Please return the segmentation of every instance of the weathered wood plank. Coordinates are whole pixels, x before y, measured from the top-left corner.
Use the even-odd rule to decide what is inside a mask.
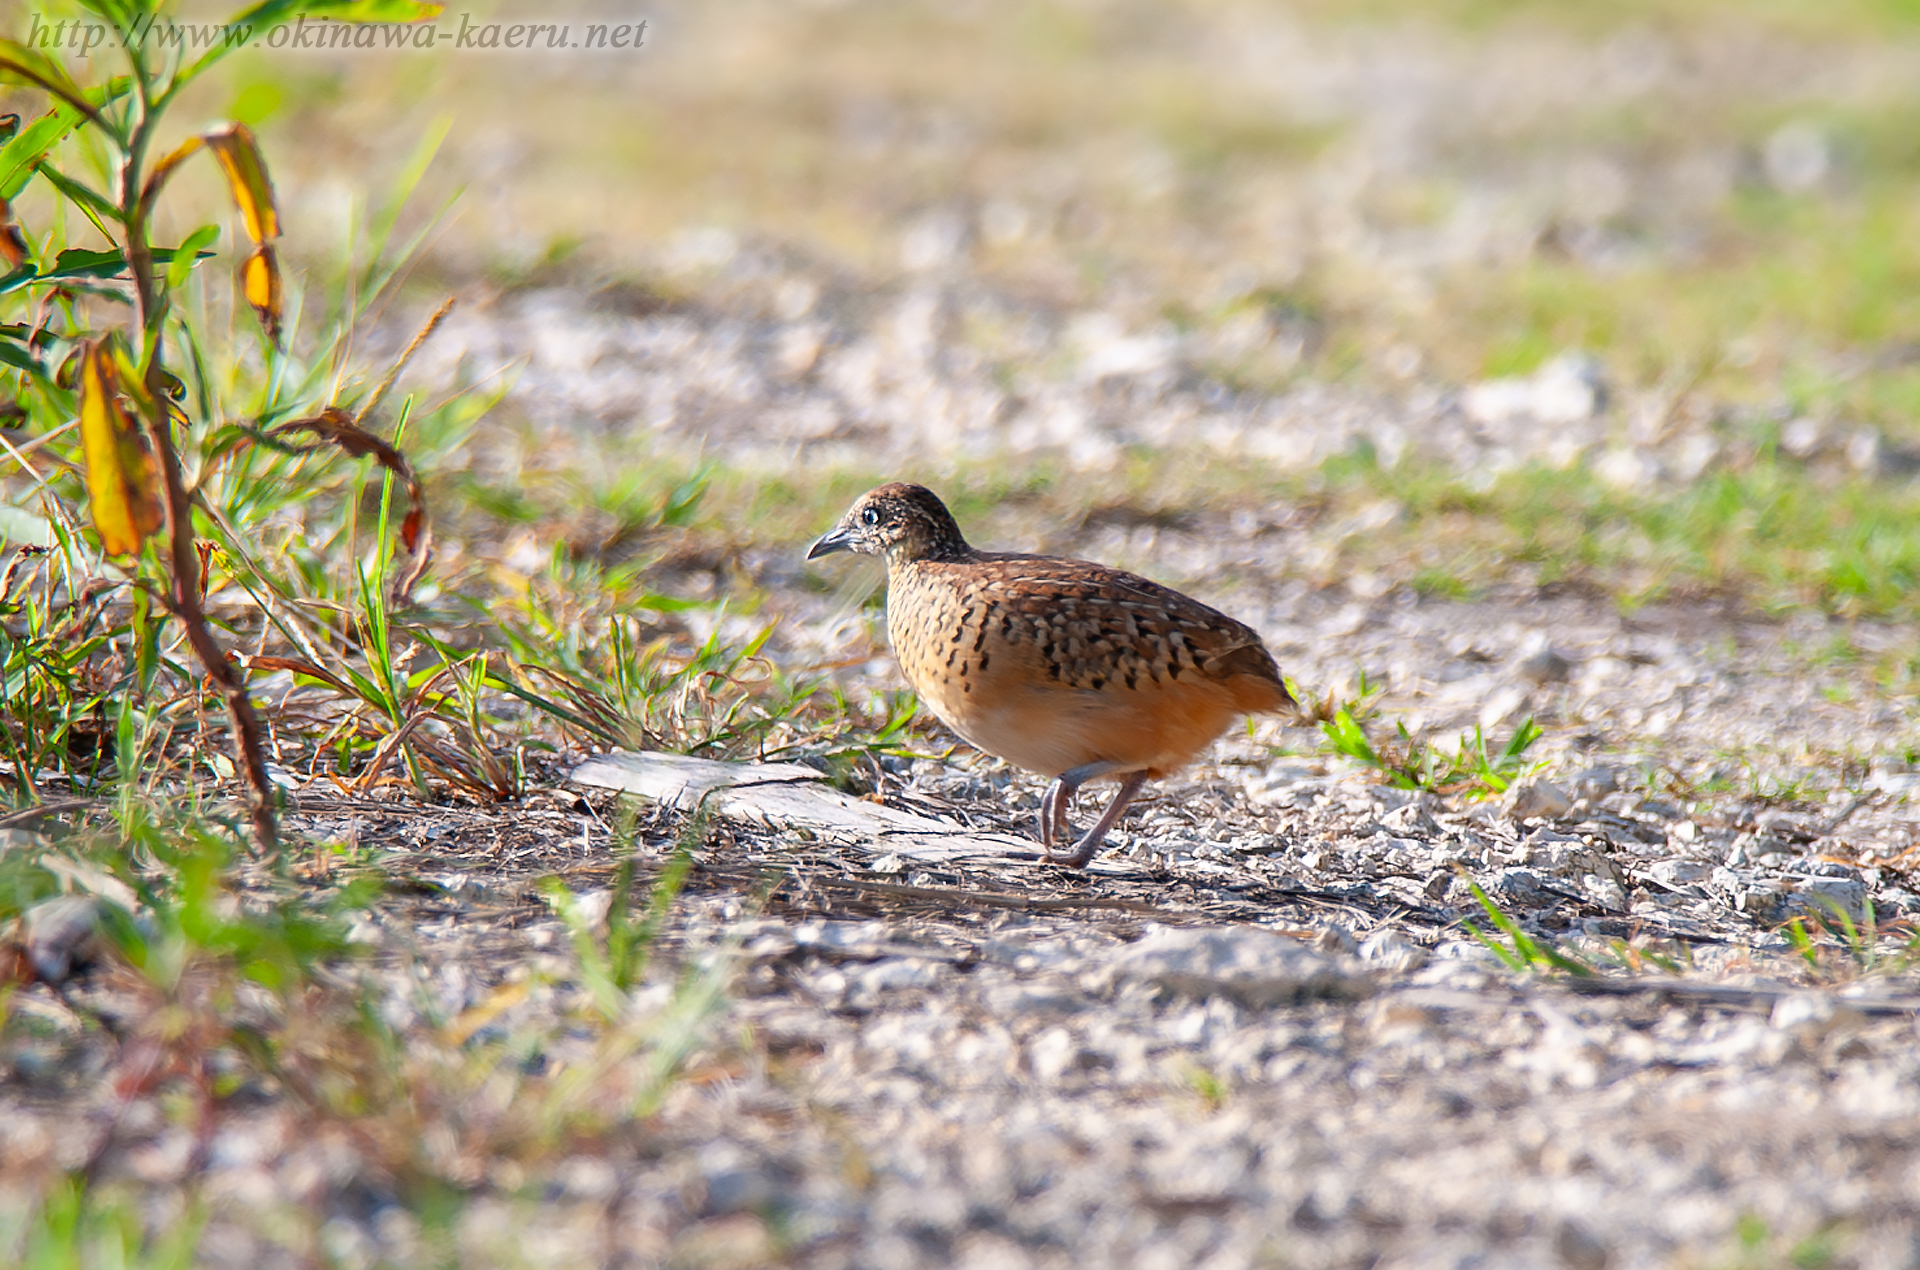
[[[829,840],[876,857],[890,855],[923,862],[949,862],[971,859],[1036,859],[1037,844],[1028,839],[971,830],[947,820],[899,810],[845,794],[823,784],[821,772],[794,764],[729,763],[654,752],[616,752],[588,759],[573,770],[570,778],[577,784],[618,790],[690,810],[705,797],[711,810],[722,817]]]

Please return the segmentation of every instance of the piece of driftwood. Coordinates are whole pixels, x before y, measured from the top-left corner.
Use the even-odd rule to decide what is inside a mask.
[[[952,821],[899,810],[830,788],[816,769],[793,764],[723,762],[655,752],[614,752],[588,759],[573,770],[570,779],[577,784],[622,791],[691,811],[705,798],[709,810],[725,818],[833,842],[876,857],[897,856],[906,862],[953,863],[968,860],[1037,860],[1037,843],[1026,839],[968,829]],[[1101,861],[1095,871],[1125,875],[1137,871],[1123,862]]]

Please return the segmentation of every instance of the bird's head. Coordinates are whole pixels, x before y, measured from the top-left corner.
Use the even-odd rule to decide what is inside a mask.
[[[951,514],[937,496],[922,486],[898,482],[880,486],[859,497],[833,529],[812,543],[805,557],[810,560],[843,550],[884,556],[891,565],[921,560],[964,558],[971,552]]]

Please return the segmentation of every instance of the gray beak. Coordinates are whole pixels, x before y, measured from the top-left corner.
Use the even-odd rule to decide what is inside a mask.
[[[845,525],[839,525],[812,543],[807,552],[805,559],[812,560],[835,553],[853,550],[853,537],[851,532]]]

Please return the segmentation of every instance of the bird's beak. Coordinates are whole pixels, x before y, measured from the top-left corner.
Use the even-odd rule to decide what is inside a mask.
[[[844,525],[839,525],[813,542],[806,553],[806,560],[812,560],[834,553],[853,550],[853,537],[851,531]]]

